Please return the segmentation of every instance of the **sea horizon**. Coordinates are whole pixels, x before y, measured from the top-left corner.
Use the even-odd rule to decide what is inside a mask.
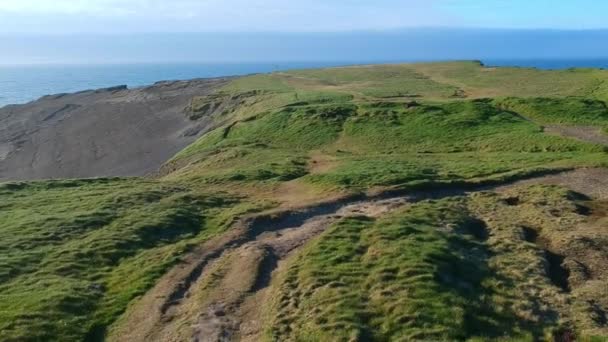
[[[124,85],[133,88],[151,85],[157,82],[166,81],[235,76],[299,69],[379,64],[443,62],[451,60],[437,59],[435,60],[381,60],[343,61],[321,61],[235,62],[212,62],[200,63],[196,62],[138,63],[131,62],[127,63],[88,64],[79,63],[0,64],[0,107],[13,104],[21,104],[36,100],[43,96],[61,93],[66,93]],[[485,66],[506,67],[528,67],[549,70],[576,68],[594,68],[603,69],[608,68],[608,58],[565,59],[555,58],[550,59],[532,58],[479,59]],[[454,60],[475,60],[473,59],[450,59]]]

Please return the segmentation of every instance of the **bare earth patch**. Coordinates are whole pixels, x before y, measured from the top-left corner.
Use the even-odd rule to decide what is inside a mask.
[[[182,263],[164,276],[156,286],[131,307],[110,333],[109,341],[179,341],[192,339],[196,341],[226,341],[235,340],[256,341],[260,339],[262,320],[261,313],[268,294],[266,290],[276,270],[280,268],[283,261],[342,217],[359,216],[379,217],[399,207],[425,199],[462,195],[476,189],[439,189],[419,193],[378,195],[372,198],[353,198],[333,201],[307,207],[282,211],[274,211],[242,219],[230,232],[205,244],[185,257]],[[490,189],[506,193],[515,186],[538,184],[552,184],[565,186],[591,197],[607,198],[608,170],[600,169],[584,169],[551,176],[540,177]]]
[[[280,203],[281,203],[281,208],[287,209],[292,208],[296,208],[322,201],[331,201],[344,196],[344,193],[338,194],[331,192],[328,193],[313,187],[299,179],[282,183],[281,183],[279,187],[270,194],[270,198]]]
[[[542,257],[541,267],[528,267],[522,270],[525,280],[530,281],[533,272],[541,270],[540,275],[546,277],[553,286],[542,291],[541,299],[548,302],[547,306],[558,313],[563,327],[573,327],[584,336],[608,336],[608,288],[606,284],[608,273],[605,266],[608,261],[608,232],[605,228],[607,223],[608,202],[608,169],[582,169],[561,174],[523,181],[497,188],[498,196],[503,197],[503,203],[494,207],[482,206],[480,211],[485,217],[489,227],[492,232],[490,242],[499,245],[512,240],[516,236],[533,245],[536,253]],[[584,195],[567,194],[568,201],[558,200],[551,196],[534,198],[532,185],[557,185]],[[509,252],[523,257],[526,245],[512,244],[495,255],[497,260],[508,260]],[[574,330],[565,329],[561,338],[558,334],[555,340],[561,341]],[[522,277],[520,284],[522,291],[531,291]]]
[[[545,126],[545,133],[552,134],[572,138],[579,140],[602,145],[608,145],[608,136],[603,133],[601,128],[596,127],[592,126],[573,126],[553,125]]]
[[[329,172],[333,170],[337,167],[339,163],[336,157],[321,153],[322,152],[313,152],[311,155],[309,165],[309,172],[312,174],[321,174]]]
[[[352,200],[342,203],[328,203],[309,208],[284,212],[274,212],[246,219],[228,234],[205,244],[185,258],[182,264],[175,268],[162,278],[159,283],[126,313],[120,325],[112,329],[108,339],[112,341],[178,341],[192,339],[199,341],[226,341],[238,338],[255,341],[260,334],[259,306],[250,304],[264,297],[263,290],[269,285],[272,273],[281,261],[342,217],[361,215],[376,217],[408,203],[408,197],[397,197],[388,199],[366,200]]]
[[[379,217],[396,209],[421,200],[463,195],[481,190],[495,191],[501,196],[508,196],[515,189],[537,184],[562,186],[600,201],[608,200],[608,169],[587,168],[524,180],[497,187],[481,186],[477,189],[442,189],[405,193],[396,192],[338,199],[314,205],[295,207],[293,201],[282,210],[276,210],[243,218],[227,234],[207,242],[185,257],[183,262],[160,279],[156,286],[131,307],[110,331],[108,341],[258,341],[261,337],[264,319],[262,310],[269,301],[269,285],[289,257],[340,219],[351,216]],[[604,211],[596,208],[592,217],[577,224],[566,241],[544,233],[535,233],[539,248],[546,249],[548,264],[552,268],[547,270],[557,284],[564,283],[563,290],[589,297],[589,311],[598,306],[598,319],[603,319],[605,303],[596,297],[598,284],[602,283],[604,276],[600,266],[608,257],[603,250],[595,252],[586,243],[596,238],[597,225],[606,221]],[[592,270],[594,275],[586,275],[584,282],[571,289],[575,277],[586,274],[584,270]],[[519,199],[505,198],[508,207],[518,211]],[[286,195],[293,196],[300,188],[296,185]],[[487,219],[491,228],[495,222],[508,222]],[[583,272],[576,271],[576,265],[583,265]],[[559,219],[560,225],[567,225],[569,221]],[[531,239],[524,231],[521,238]],[[558,298],[568,297],[554,294]]]
[[[602,168],[584,168],[562,173],[525,180],[518,181],[513,184],[499,187],[495,190],[500,191],[504,191],[515,186],[541,184],[562,186],[574,191],[595,199],[602,200],[608,199],[608,169]]]
[[[165,161],[196,140],[199,136],[216,126],[207,116],[194,120],[189,119],[185,110],[193,97],[212,93],[227,83],[229,79],[207,79],[186,81],[162,82],[146,87],[130,89],[118,87],[46,96],[36,101],[21,105],[12,105],[0,108],[0,181],[60,178],[80,178],[110,176],[142,176],[156,171]]]

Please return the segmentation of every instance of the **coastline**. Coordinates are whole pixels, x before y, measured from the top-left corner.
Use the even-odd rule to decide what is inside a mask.
[[[152,86],[160,82],[184,81],[222,77],[236,77],[254,74],[288,70],[354,66],[378,64],[405,64],[434,62],[421,60],[385,61],[369,61],[281,62],[249,63],[197,63],[153,64],[146,63],[138,64],[114,64],[86,65],[82,64],[64,65],[57,64],[21,65],[0,65],[0,108],[9,105],[22,105],[50,95],[65,94],[109,88],[125,84],[130,89]],[[586,68],[597,69],[608,68],[608,57],[597,59],[480,59],[482,64],[493,67],[510,67],[535,68],[545,70],[556,70],[572,68]]]

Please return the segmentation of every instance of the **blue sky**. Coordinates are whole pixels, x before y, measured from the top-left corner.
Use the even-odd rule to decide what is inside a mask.
[[[333,61],[356,62],[504,58],[608,58],[608,1],[603,0],[195,0],[0,0],[0,64],[85,63],[313,61]]]
[[[86,34],[76,35],[0,35],[2,50],[0,54],[0,64],[70,64],[143,63],[199,63],[296,62],[321,61],[361,63],[440,60],[535,59],[589,59],[608,58],[608,30],[587,31],[484,29],[402,29],[381,32],[289,33],[160,33],[111,35]]]
[[[26,32],[31,33],[113,33],[158,32],[249,32],[254,31],[277,32],[333,32],[357,30],[386,30],[416,27],[538,28],[569,29],[594,29],[607,27],[608,1],[602,0],[310,0],[304,1],[282,0],[0,0],[0,33]]]

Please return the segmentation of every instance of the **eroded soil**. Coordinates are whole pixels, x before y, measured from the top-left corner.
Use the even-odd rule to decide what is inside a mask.
[[[605,224],[608,198],[608,169],[588,168],[520,180],[507,185],[474,189],[442,189],[412,194],[387,193],[371,198],[334,199],[328,202],[303,208],[272,212],[246,218],[241,221],[227,234],[208,242],[184,258],[183,262],[163,277],[158,284],[128,311],[118,325],[111,332],[108,339],[118,341],[259,341],[262,331],[262,308],[268,301],[268,287],[273,277],[291,255],[342,217],[361,215],[377,217],[420,200],[453,196],[479,191],[495,191],[514,212],[504,211],[505,219],[501,220],[496,217],[486,218],[491,235],[490,239],[500,248],[502,234],[521,234],[521,240],[533,245],[528,252],[542,257],[543,263],[535,276],[544,277],[554,286],[538,299],[536,314],[543,311],[539,308],[551,306],[557,310],[568,311],[569,303],[576,298],[578,312],[566,315],[568,319],[599,333],[603,333],[607,322],[608,291],[604,285],[608,275],[602,268],[608,260],[608,249],[597,244],[604,240],[608,246],[608,234],[601,233],[600,225]],[[507,218],[519,213],[520,199],[508,196],[511,190],[537,184],[562,186],[582,195],[581,201],[588,201],[590,207],[575,208],[576,220],[558,219],[555,229],[561,233],[548,233],[533,225],[512,223],[506,226]],[[558,134],[598,144],[608,144],[608,139],[599,130],[582,127],[554,127],[546,128],[547,133]],[[335,162],[322,156],[312,158],[312,171],[323,172],[335,167]],[[290,197],[302,187],[290,182],[286,189]],[[293,208],[296,202],[290,201],[284,208]],[[314,198],[315,194],[299,196],[306,199]],[[571,332],[565,329],[564,336],[570,336]],[[537,218],[530,216],[529,221],[534,223]],[[550,211],[547,215],[559,215]]]
[[[608,136],[603,132],[601,128],[596,127],[592,126],[575,126],[553,125],[549,125],[544,127],[545,133],[551,134],[558,135],[571,138],[596,144],[608,145]]]
[[[540,184],[562,186],[593,199],[604,200],[608,199],[608,169],[602,168],[584,168],[535,178],[518,181],[514,183],[496,188],[497,191],[504,191],[514,186],[518,186]]]
[[[383,194],[373,198],[349,198],[298,209],[271,212],[244,218],[228,234],[208,242],[184,258],[183,262],[162,278],[159,283],[128,311],[120,322],[110,333],[109,340],[122,341],[229,341],[234,340],[255,341],[259,339],[261,331],[261,308],[267,300],[266,288],[270,284],[273,274],[289,256],[342,217],[359,215],[379,217],[393,210],[421,200],[463,195],[471,191],[494,190],[500,193],[508,193],[509,189],[523,185],[540,184],[554,184],[568,187],[591,198],[606,199],[603,184],[608,183],[608,171],[601,169],[582,169],[554,175],[544,176],[489,189],[483,186],[478,189],[443,189],[418,193],[402,194]],[[554,254],[547,254],[548,264],[560,271],[563,264],[571,261],[561,252],[564,248],[552,245],[542,247],[549,253],[555,253],[555,259],[548,258]],[[599,185],[589,184],[589,179],[594,179]],[[513,207],[519,204],[514,200]]]
[[[406,196],[386,199],[368,200],[351,200],[344,203],[329,203],[310,208],[279,213],[272,213],[246,220],[229,234],[206,244],[186,258],[183,263],[168,274],[129,311],[123,323],[111,333],[110,340],[125,341],[179,341],[192,339],[198,341],[220,341],[236,339],[255,340],[260,332],[258,305],[253,305],[263,299],[265,289],[269,285],[272,273],[284,259],[311,239],[317,236],[333,223],[343,217],[357,215],[376,217],[407,204],[411,199]]]

